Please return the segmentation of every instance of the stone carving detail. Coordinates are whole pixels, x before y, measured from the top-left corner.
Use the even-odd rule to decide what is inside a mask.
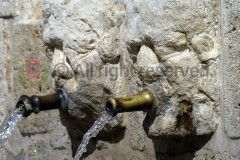
[[[112,95],[117,97],[134,94],[145,88],[153,92],[157,100],[152,110],[145,113],[134,113],[120,114],[104,128],[97,138],[91,141],[87,155],[89,159],[168,159],[170,154],[172,159],[194,159],[214,157],[233,159],[239,159],[238,150],[235,146],[239,143],[240,132],[239,117],[239,47],[239,9],[240,4],[239,0],[225,1],[220,2],[216,0],[187,0],[183,1],[175,0],[171,1],[163,0],[152,1],[140,0],[58,0],[42,0],[31,1],[1,0],[0,5],[0,83],[1,87],[0,104],[5,107],[0,108],[1,121],[9,110],[8,106],[13,106],[12,95],[18,96],[25,93],[33,93],[48,92],[49,86],[53,88],[62,87],[69,91],[70,105],[67,112],[60,112],[62,125],[59,121],[58,112],[41,113],[35,117],[30,117],[19,124],[19,130],[15,131],[13,140],[10,140],[0,159],[27,159],[27,157],[48,159],[69,159],[81,140],[83,134],[104,111],[104,101],[107,96]],[[33,49],[41,52],[40,60],[49,64],[51,80],[47,83],[45,88],[27,89],[20,85],[17,78],[19,64],[23,59],[23,55]],[[46,48],[48,60],[42,57],[44,52],[43,40]],[[21,146],[12,145],[16,140]],[[22,137],[27,144],[21,142]],[[41,117],[45,120],[40,122]]]
[[[214,28],[218,25],[217,20],[218,9],[214,6],[216,2],[205,1],[171,2],[164,2],[156,1],[149,3],[141,0],[113,2],[109,0],[105,2],[97,1],[73,0],[66,4],[62,4],[46,1],[44,12],[49,12],[45,17],[44,39],[49,48],[48,55],[52,55],[51,51],[58,49],[66,56],[67,62],[74,74],[73,77],[60,77],[55,82],[69,91],[72,104],[67,115],[76,119],[77,127],[70,123],[66,123],[68,128],[80,128],[85,131],[103,111],[104,98],[109,95],[120,96],[135,93],[143,88],[149,88],[156,96],[157,101],[153,110],[147,113],[143,127],[149,137],[159,138],[165,136],[173,136],[182,137],[190,135],[210,135],[215,132],[219,122],[218,90],[217,69],[219,50],[219,32]],[[123,126],[120,121],[114,126],[118,128]],[[203,7],[204,3],[210,4],[208,8]],[[56,63],[56,56],[53,55],[52,61]],[[182,106],[183,102],[187,104],[186,109]],[[50,11],[47,6],[55,6]],[[83,71],[87,71],[90,75],[83,74]],[[111,78],[116,73],[115,79]]]

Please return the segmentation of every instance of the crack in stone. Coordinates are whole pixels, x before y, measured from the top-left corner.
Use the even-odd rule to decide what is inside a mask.
[[[87,22],[87,20],[81,18],[80,20],[86,24],[88,25],[92,32],[94,32],[99,38],[100,36],[95,29],[93,29],[92,25]]]

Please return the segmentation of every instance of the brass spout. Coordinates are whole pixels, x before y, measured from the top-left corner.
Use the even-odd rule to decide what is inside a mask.
[[[41,111],[56,109],[60,108],[62,109],[66,109],[68,105],[68,100],[66,92],[64,89],[58,89],[54,94],[42,96],[38,96],[34,95],[30,97],[26,96],[27,95],[22,95],[19,99],[18,104],[17,102],[16,108],[18,108],[21,110],[22,110],[24,117],[25,117],[29,116],[32,112],[37,114],[38,113]]]
[[[106,111],[111,113],[115,115],[118,113],[125,112],[141,111],[145,111],[151,108],[153,104],[153,96],[148,90],[144,90],[139,93],[135,95],[127,96],[128,97],[115,98],[111,96],[107,98],[105,105],[105,107]]]

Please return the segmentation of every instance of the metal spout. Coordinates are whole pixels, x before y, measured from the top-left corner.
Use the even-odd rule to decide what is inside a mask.
[[[22,95],[17,103],[16,108],[22,110],[23,114],[24,118],[25,117],[29,116],[32,112],[37,114],[38,113],[41,111],[56,109],[60,108],[64,110],[67,108],[68,104],[68,100],[66,91],[63,89],[58,89],[54,94],[43,96],[38,96],[34,95],[30,97],[25,95]]]
[[[118,113],[124,112],[143,111],[145,111],[151,108],[153,104],[153,96],[148,90],[144,90],[139,93],[138,94],[125,97],[117,98],[111,97],[111,96],[107,98],[105,105],[105,107],[106,111],[115,115]]]

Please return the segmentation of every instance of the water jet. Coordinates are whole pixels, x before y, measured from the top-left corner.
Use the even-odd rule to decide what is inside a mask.
[[[77,150],[74,160],[79,160],[81,157],[83,153],[87,151],[86,147],[92,137],[96,137],[97,135],[110,120],[119,113],[125,112],[144,111],[145,111],[151,108],[153,104],[153,95],[147,90],[143,90],[137,94],[125,97],[117,98],[111,97],[113,96],[107,97],[105,104],[105,109],[108,113],[105,113],[95,121],[92,127],[84,134],[83,139]]]
[[[10,113],[5,119],[2,124],[0,128],[0,149],[1,149],[13,130],[18,121],[20,121],[22,117],[27,117],[32,113],[38,114],[41,111],[56,109],[60,108],[64,110],[67,108],[68,104],[68,100],[66,92],[64,89],[58,89],[57,88],[56,93],[48,95],[42,96],[38,96],[34,95],[30,97],[26,95],[24,95],[20,96],[19,100],[16,105],[16,108],[10,112]]]

